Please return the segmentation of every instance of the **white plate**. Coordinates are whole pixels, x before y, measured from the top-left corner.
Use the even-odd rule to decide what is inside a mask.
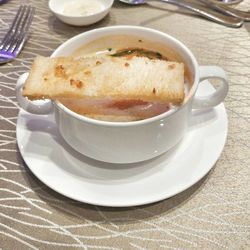
[[[161,156],[151,160],[142,163],[121,165],[104,163],[93,160],[81,155],[69,147],[61,137],[55,125],[53,116],[39,116],[30,114],[22,110],[20,111],[17,123],[17,141],[21,154],[30,170],[34,173],[35,176],[52,189],[68,197],[79,201],[97,205],[119,207],[141,205],[163,200],[179,193],[190,187],[206,175],[213,166],[219,157],[223,149],[227,135],[227,116],[223,103],[215,108],[203,111],[195,111],[191,117],[189,129],[185,137],[175,148]],[[202,83],[199,89],[199,94],[206,94],[214,90],[210,83],[206,81]]]

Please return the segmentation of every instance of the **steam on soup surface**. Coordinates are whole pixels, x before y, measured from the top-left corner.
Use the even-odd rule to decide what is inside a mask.
[[[93,41],[79,48],[71,54],[74,57],[104,57],[108,56],[117,57],[134,57],[132,56],[146,57],[150,59],[155,59],[166,60],[176,62],[183,62],[185,70],[184,76],[185,78],[185,94],[186,98],[192,83],[192,76],[190,71],[176,51],[174,51],[170,48],[166,47],[166,45],[134,36],[117,35],[113,36],[108,36]],[[83,100],[61,99],[60,101],[68,108],[77,113],[95,119],[109,121],[131,121],[140,120],[152,117],[168,111],[169,109],[178,108],[168,103],[150,102],[146,102],[142,100],[111,100],[107,95],[107,98],[100,100]]]

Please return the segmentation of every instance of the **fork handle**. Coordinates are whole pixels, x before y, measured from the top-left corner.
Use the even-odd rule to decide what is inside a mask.
[[[229,27],[238,28],[242,26],[243,24],[243,20],[240,19],[235,17],[224,15],[220,13],[216,12],[199,5],[192,3],[186,3],[185,1],[167,0],[160,0],[160,1],[174,5],[180,7],[182,7],[198,14],[199,15],[211,20]]]

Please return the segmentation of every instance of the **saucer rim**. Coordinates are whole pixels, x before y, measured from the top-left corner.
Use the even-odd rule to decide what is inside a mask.
[[[133,201],[128,203],[127,199],[124,203],[120,202],[118,203],[114,201],[113,203],[102,201],[101,202],[90,200],[92,199],[81,197],[77,197],[73,194],[69,194],[63,190],[59,190],[49,183],[42,177],[38,175],[33,167],[29,163],[29,157],[25,156],[25,151],[20,140],[20,133],[22,128],[20,126],[20,119],[21,115],[25,113],[29,115],[32,115],[22,110],[20,110],[18,117],[16,129],[17,138],[17,142],[20,153],[27,166],[30,170],[40,181],[53,190],[67,197],[77,201],[82,202],[89,204],[101,206],[112,207],[128,207],[145,205],[150,204],[164,200],[174,196],[184,191],[192,186],[199,181],[212,169],[219,158],[224,148],[226,142],[228,131],[228,120],[226,111],[225,107],[223,103],[214,108],[217,112],[218,115],[224,115],[223,121],[225,128],[223,135],[223,141],[216,142],[220,144],[220,150],[216,151],[216,156],[214,156],[212,161],[209,163],[207,167],[203,167],[201,172],[199,176],[195,178],[195,180],[191,179],[186,185],[182,185],[182,187],[175,191],[177,192],[172,192],[171,195],[167,195],[163,196],[161,192],[159,196],[155,195],[153,199],[148,199],[143,202],[139,201],[140,202]],[[210,86],[212,85],[207,81]]]

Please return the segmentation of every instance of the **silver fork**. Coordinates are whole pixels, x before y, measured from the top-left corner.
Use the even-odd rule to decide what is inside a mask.
[[[28,36],[28,33],[30,25],[31,25],[34,14],[35,8],[30,6],[22,5],[19,8],[10,28],[2,40],[0,44],[0,64],[6,63],[17,57],[21,50]]]

